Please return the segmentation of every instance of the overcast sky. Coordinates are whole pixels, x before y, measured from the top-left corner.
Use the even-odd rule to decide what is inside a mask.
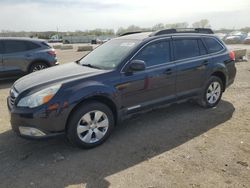
[[[213,29],[224,28],[238,28],[250,26],[250,0],[175,0],[91,0],[0,0],[0,30],[33,31],[37,31],[56,30],[58,26],[59,31],[70,31],[91,29],[98,28],[111,28],[116,29],[120,27],[126,27],[132,24],[144,27],[150,27],[158,23],[164,23],[187,22],[190,24],[201,19],[205,18],[209,20]]]

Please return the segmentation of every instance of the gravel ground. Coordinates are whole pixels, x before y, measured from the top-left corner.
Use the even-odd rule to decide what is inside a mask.
[[[69,145],[63,137],[44,141],[29,141],[18,137],[10,130],[9,116],[6,105],[6,98],[13,81],[6,81],[0,83],[0,187],[6,188],[11,187],[86,187],[90,188],[105,187],[136,187],[149,188],[160,187],[250,187],[250,82],[250,62],[241,62],[237,65],[237,74],[235,82],[224,94],[222,100],[215,109],[203,109],[194,104],[185,103],[161,109],[155,110],[126,121],[116,128],[108,141],[99,147],[91,150],[80,150]],[[62,63],[79,59],[84,53],[73,50],[58,51],[58,59]]]

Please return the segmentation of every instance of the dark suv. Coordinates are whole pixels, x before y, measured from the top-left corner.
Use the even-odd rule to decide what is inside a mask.
[[[194,31],[188,31],[164,30],[152,33],[139,33],[122,36],[111,40],[97,48],[79,61],[65,64],[25,76],[14,83],[8,98],[8,105],[11,116],[11,122],[13,130],[23,137],[42,138],[66,133],[68,139],[74,144],[80,147],[87,148],[94,147],[102,143],[107,139],[115,125],[122,120],[140,111],[166,104],[193,99],[197,100],[200,105],[207,108],[215,107],[220,100],[223,92],[234,80],[236,72],[233,52],[229,52],[221,40],[211,34],[202,34],[208,30],[195,29]]]
[[[21,38],[0,38],[0,80],[5,79],[10,77],[14,77],[46,68],[57,64],[56,54],[53,48],[50,47],[45,41],[37,39]]]

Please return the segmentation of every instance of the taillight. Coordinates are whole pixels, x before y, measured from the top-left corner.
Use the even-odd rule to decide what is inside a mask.
[[[56,54],[55,50],[51,50],[47,52],[49,55],[56,56]]]
[[[230,51],[229,54],[230,60],[235,61],[235,55],[234,51]]]

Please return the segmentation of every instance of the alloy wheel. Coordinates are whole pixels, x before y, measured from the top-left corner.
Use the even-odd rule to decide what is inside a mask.
[[[47,66],[40,64],[35,66],[34,66],[32,70],[32,72],[34,72],[47,68]]]
[[[109,121],[107,116],[104,112],[97,110],[96,111],[92,111],[87,113],[82,116],[78,123],[77,128],[77,134],[78,136],[81,140],[82,141],[86,143],[95,143],[102,139],[105,135],[106,134],[109,127]]]
[[[215,81],[213,82],[209,85],[209,86],[207,90],[206,97],[208,103],[210,104],[214,104],[219,100],[221,93],[221,86],[219,82]]]

